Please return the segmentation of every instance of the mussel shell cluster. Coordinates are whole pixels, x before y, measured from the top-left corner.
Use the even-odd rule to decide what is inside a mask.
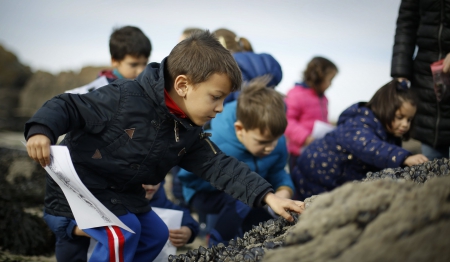
[[[173,262],[184,262],[197,261],[201,262],[214,261],[222,262],[241,261],[261,261],[267,249],[274,249],[283,245],[282,236],[286,231],[288,229],[298,221],[298,214],[294,213],[289,213],[294,217],[294,221],[290,222],[281,217],[263,222],[253,228],[245,233],[242,238],[238,237],[229,241],[227,246],[221,243],[210,248],[206,248],[201,246],[197,249],[190,250],[186,254],[174,255],[169,256],[168,261]]]
[[[427,162],[422,164],[409,167],[387,168],[382,170],[378,172],[368,172],[365,179],[363,181],[368,181],[380,179],[388,179],[397,180],[412,181],[421,184],[434,177],[450,175],[450,163],[449,159],[443,158]]]

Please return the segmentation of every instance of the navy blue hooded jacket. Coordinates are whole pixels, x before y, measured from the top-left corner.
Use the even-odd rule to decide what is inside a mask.
[[[57,96],[46,102],[25,125],[25,138],[37,133],[46,134],[54,144],[59,135],[66,134],[62,144],[68,147],[76,171],[83,183],[102,204],[118,216],[129,213],[144,213],[150,210],[142,184],[157,184],[164,180],[167,173],[173,166],[177,165],[198,175],[220,189],[251,206],[262,206],[264,195],[273,190],[269,183],[233,157],[226,156],[221,150],[204,135],[202,127],[194,125],[189,119],[181,119],[170,113],[165,103],[164,94],[165,79],[164,74],[165,60],[160,63],[150,63],[135,80],[117,80],[108,85],[82,95],[65,93]],[[70,207],[62,191],[51,177],[47,175],[47,184],[45,202],[45,211],[51,215],[73,217]]]
[[[280,64],[269,54],[264,53],[258,54],[251,52],[238,52],[233,54],[234,57],[242,73],[243,82],[250,81],[255,78],[261,76],[268,75],[272,77],[271,81],[268,84],[269,87],[274,87],[278,85],[281,81],[282,77],[282,70]],[[223,104],[236,100],[239,94],[239,91],[231,93],[225,100]]]
[[[369,108],[365,107],[365,103],[357,103],[348,108],[340,115],[336,129],[326,135],[324,138],[316,140],[308,146],[304,152],[298,159],[295,167],[293,171],[294,182],[299,194],[303,199],[326,191],[330,191],[348,181],[363,179],[368,171],[378,171],[385,168],[393,168],[401,166],[406,158],[412,154],[401,147],[401,139],[393,136],[388,133],[384,127]]]

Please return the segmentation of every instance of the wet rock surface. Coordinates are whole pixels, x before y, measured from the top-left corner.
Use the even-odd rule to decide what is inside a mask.
[[[340,261],[450,261],[450,240],[448,236],[450,232],[450,165],[448,159],[440,159],[409,168],[386,169],[379,172],[369,173],[364,181],[348,183],[330,192],[311,197],[305,200],[306,211],[298,219],[297,223],[290,224],[282,218],[269,220],[245,234],[243,239],[232,240],[228,246],[221,245],[210,248],[199,248],[177,256],[171,256],[169,261]]]
[[[0,147],[0,222],[0,256],[3,249],[13,254],[17,254],[29,256],[40,255],[48,255],[54,253],[55,238],[42,219],[42,213],[45,190],[45,180],[46,174],[45,170],[31,160],[25,150],[9,147]]]

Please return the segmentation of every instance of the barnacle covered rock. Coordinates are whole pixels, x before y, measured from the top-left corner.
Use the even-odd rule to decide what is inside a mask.
[[[296,222],[290,223],[282,218],[272,219],[255,226],[241,238],[230,240],[228,246],[220,244],[211,248],[200,247],[182,256],[170,256],[169,261],[330,261],[450,261],[450,239],[448,235],[450,231],[450,164],[448,159],[440,159],[415,166],[403,168],[390,168],[367,174],[367,178],[360,182],[348,183],[330,192],[310,197],[304,201],[306,209],[300,216],[293,214]]]

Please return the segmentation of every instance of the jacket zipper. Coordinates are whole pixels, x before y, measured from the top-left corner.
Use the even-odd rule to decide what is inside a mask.
[[[439,54],[438,59],[439,61],[442,57],[442,49],[441,40],[443,27],[444,15],[444,10],[445,6],[444,4],[444,0],[441,0],[441,15],[439,31],[438,36],[438,40]]]
[[[214,154],[217,154],[217,152],[212,144],[212,142],[207,138],[209,137],[213,134],[209,133],[203,132],[205,133],[200,133],[200,139],[201,139],[207,142],[212,150]]]
[[[175,125],[174,125],[175,141],[178,142],[179,142],[179,132],[178,123],[175,119],[174,121]]]
[[[442,57],[442,49],[441,40],[443,27],[444,11],[444,0],[441,0],[441,15],[439,31],[438,35],[438,39],[439,53],[438,59],[439,61]],[[440,121],[440,106],[438,101],[436,106],[437,108],[437,116],[435,128],[435,136],[433,145],[434,149],[437,145],[439,132],[438,129]]]

